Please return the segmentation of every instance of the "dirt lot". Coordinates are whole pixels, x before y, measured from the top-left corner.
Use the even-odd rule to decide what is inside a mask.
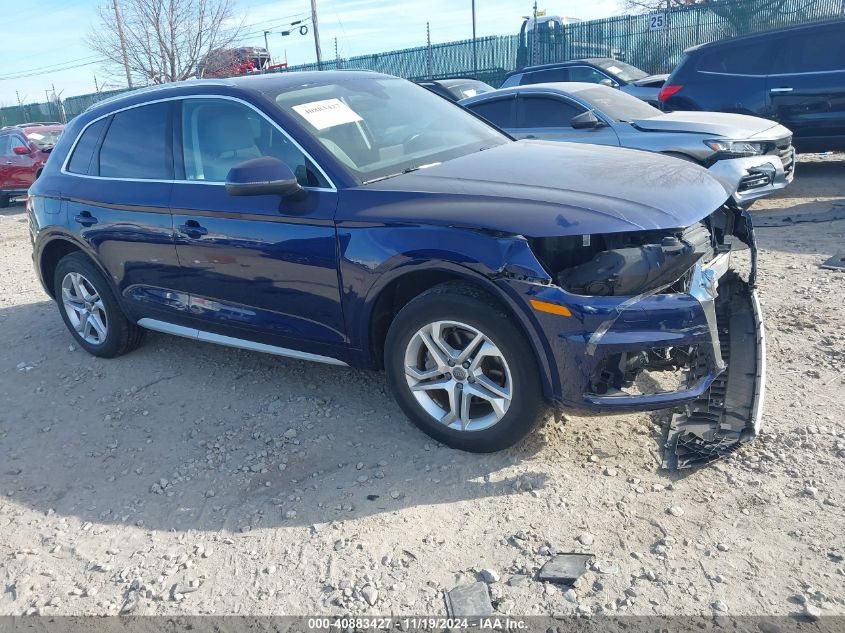
[[[768,331],[768,388],[763,435],[732,458],[692,473],[671,474],[659,469],[664,414],[550,421],[541,432],[511,451],[485,456],[464,454],[437,445],[410,425],[387,394],[382,374],[315,365],[150,334],[141,350],[109,362],[94,358],[75,347],[56,310],[35,279],[23,206],[0,211],[0,614],[164,614],[275,614],[352,613],[445,614],[443,591],[486,577],[496,611],[521,615],[624,612],[636,614],[845,614],[845,482],[845,315],[845,274],[819,269],[819,262],[845,249],[845,221],[799,222],[832,211],[845,218],[845,156],[803,158],[796,181],[783,195],[753,207],[763,223],[784,225],[759,230],[762,299]],[[556,551],[593,551],[599,564],[570,590],[536,581],[536,571]]]

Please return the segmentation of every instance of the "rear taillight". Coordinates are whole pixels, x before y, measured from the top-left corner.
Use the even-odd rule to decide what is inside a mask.
[[[682,89],[683,85],[671,85],[667,84],[662,87],[658,95],[658,101],[664,102],[677,93]]]

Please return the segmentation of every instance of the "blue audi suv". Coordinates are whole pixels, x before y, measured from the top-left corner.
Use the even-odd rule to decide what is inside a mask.
[[[70,122],[29,194],[28,205],[35,268],[73,337],[87,352],[110,359],[136,348],[148,330],[305,360],[383,370],[399,405],[414,423],[441,442],[469,451],[495,451],[514,444],[544,418],[549,404],[594,414],[676,408],[671,443],[678,466],[709,460],[754,436],[759,425],[764,369],[762,329],[754,290],[756,252],[749,215],[727,203],[727,192],[703,168],[672,158],[616,148],[513,139],[468,112],[405,80],[361,70],[181,82],[137,91],[98,104]],[[733,251],[750,250],[752,267],[741,273],[730,264]],[[644,371],[681,378],[664,388],[650,389]]]

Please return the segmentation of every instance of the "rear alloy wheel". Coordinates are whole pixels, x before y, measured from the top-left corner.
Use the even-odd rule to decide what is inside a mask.
[[[56,268],[53,289],[64,322],[81,347],[95,356],[109,358],[121,355],[137,347],[142,340],[143,330],[125,316],[110,286],[98,268],[80,251],[62,257]]]
[[[506,448],[514,444],[532,429],[545,411],[537,366],[533,350],[505,312],[487,295],[475,287],[463,283],[451,282],[426,291],[403,308],[392,323],[385,344],[385,364],[389,383],[398,403],[413,422],[432,437],[450,446],[473,452],[490,452]]]

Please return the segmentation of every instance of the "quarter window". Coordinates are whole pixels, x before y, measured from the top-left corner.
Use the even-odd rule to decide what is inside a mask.
[[[115,114],[108,129],[99,154],[99,175],[104,177],[142,179],[171,180],[173,176],[172,169],[172,155],[169,148],[168,140],[170,102],[161,102],[125,110]]]
[[[699,71],[746,75],[767,75],[772,53],[772,43],[770,39],[765,41],[724,48],[718,48],[712,51],[705,53],[699,62],[697,67]]]
[[[188,99],[182,102],[182,144],[186,179],[192,181],[224,182],[231,168],[247,160],[262,157],[274,157],[289,165],[301,186],[326,187],[327,183],[300,149],[264,117],[254,110],[240,103],[221,99]]]
[[[89,169],[92,161],[93,156],[103,131],[109,118],[105,118],[97,121],[88,126],[82,134],[76,145],[68,165],[67,170],[72,173],[86,175],[90,173]]]

